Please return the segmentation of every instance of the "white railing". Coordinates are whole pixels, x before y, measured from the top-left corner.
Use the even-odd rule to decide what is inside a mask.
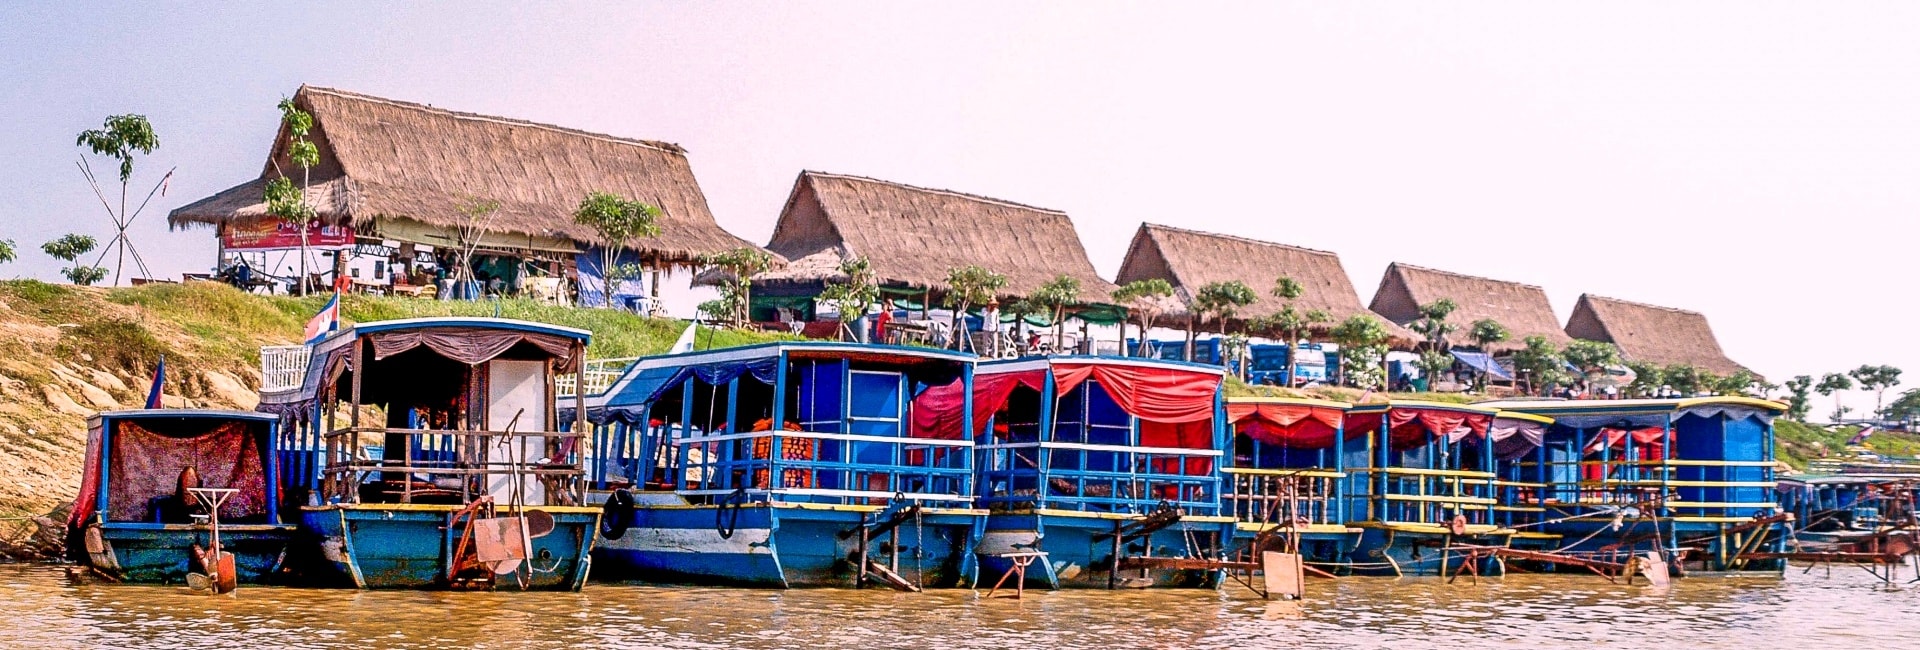
[[[303,384],[311,353],[311,347],[303,345],[293,346],[265,346],[261,348],[260,357],[262,382],[260,390],[264,392],[278,392],[298,388]]]
[[[632,364],[637,361],[638,357],[599,359],[585,361],[582,377],[584,382],[583,391],[589,396],[604,394]],[[570,398],[575,396],[575,378],[573,374],[556,375],[556,393],[559,398]]]

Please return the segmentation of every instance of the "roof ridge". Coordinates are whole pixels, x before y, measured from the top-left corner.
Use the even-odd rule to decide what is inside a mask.
[[[1504,280],[1420,266],[1397,261],[1390,263],[1390,268],[1403,268],[1456,277],[1517,286],[1544,291],[1543,286],[1516,281]]]
[[[898,182],[856,175],[825,172],[814,170],[802,170],[802,176],[816,176],[868,182],[922,192],[948,195],[981,202],[990,203],[1064,216],[1068,216],[1066,211],[1035,206],[997,198],[944,189],[922,187]]]
[[[678,144],[618,136],[532,121],[439,108],[428,104],[398,100],[332,88],[303,84],[298,92],[311,91],[354,100],[385,104],[398,108],[433,113],[464,120],[491,122],[507,125],[542,129],[570,135],[655,149],[685,157],[687,150]]]
[[[1338,257],[1338,253],[1334,252],[1294,245],[1257,239],[1241,236],[1221,233],[1217,233],[1173,226],[1143,222],[1142,227],[1149,230],[1163,230],[1201,236],[1232,240],[1258,245],[1290,249],[1310,253]]]
[[[1703,315],[1702,312],[1635,301],[1609,297],[1588,293],[1581,294],[1581,300],[1596,300],[1617,303],[1644,308],[1674,312],[1693,315]]]

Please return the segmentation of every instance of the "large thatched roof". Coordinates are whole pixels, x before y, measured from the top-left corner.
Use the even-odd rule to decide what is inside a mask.
[[[361,230],[377,228],[382,220],[408,220],[433,228],[450,228],[463,221],[456,207],[472,199],[499,201],[500,209],[491,222],[496,229],[511,233],[584,242],[595,241],[594,231],[571,221],[572,210],[588,193],[604,190],[659,207],[661,236],[633,243],[635,248],[658,262],[690,262],[702,254],[752,245],[718,227],[692,172],[685,150],[674,144],[615,137],[520,120],[469,114],[320,87],[302,86],[293,100],[314,116],[315,126],[309,136],[321,150],[321,164],[313,169],[311,201],[323,221],[350,224]],[[259,178],[174,210],[168,220],[173,227],[267,218],[261,190],[284,170],[296,174],[286,155],[287,133],[283,124]]]
[[[1705,316],[1696,312],[1582,294],[1564,331],[1575,338],[1613,343],[1627,360],[1664,365],[1691,365],[1722,375],[1728,375],[1747,369],[1726,356],[1711,329]]]
[[[1154,278],[1168,280],[1183,303],[1189,302],[1202,286],[1216,282],[1239,281],[1253,289],[1259,300],[1241,311],[1245,317],[1265,316],[1278,311],[1287,303],[1270,292],[1280,276],[1290,277],[1302,285],[1302,295],[1292,303],[1298,311],[1325,310],[1334,322],[1321,326],[1320,331],[1353,315],[1375,315],[1364,308],[1337,255],[1333,253],[1226,235],[1209,233],[1153,224],[1143,224],[1133,239],[1115,282],[1120,284]],[[1388,328],[1403,345],[1417,340],[1418,336],[1396,324],[1388,323]]]
[[[1063,212],[945,190],[928,189],[861,177],[802,171],[779,218],[768,249],[797,263],[789,270],[776,270],[762,279],[790,279],[837,274],[838,259],[865,256],[882,285],[942,289],[949,270],[974,264],[1009,278],[1002,295],[1023,297],[1057,276],[1066,275],[1080,280],[1083,301],[1106,302],[1114,286],[1096,273],[1068,216]]]
[[[1544,290],[1537,286],[1441,271],[1396,262],[1390,264],[1370,305],[1370,309],[1399,324],[1406,325],[1420,318],[1419,306],[1450,298],[1457,308],[1446,320],[1459,329],[1447,338],[1457,344],[1469,342],[1466,332],[1475,321],[1492,318],[1510,331],[1509,341],[1492,346],[1496,352],[1520,348],[1525,338],[1538,335],[1560,347],[1571,340],[1559,325]]]

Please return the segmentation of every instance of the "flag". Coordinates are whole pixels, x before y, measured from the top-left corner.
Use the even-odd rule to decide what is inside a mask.
[[[155,369],[149,394],[147,398],[145,408],[150,409],[158,409],[162,407],[162,390],[165,374],[165,359],[162,355]]]
[[[314,317],[307,322],[305,329],[305,343],[310,345],[318,341],[328,333],[338,329],[338,318],[339,294],[336,292]]]
[[[697,326],[697,322],[689,324],[670,349],[668,353],[673,354],[685,353],[694,351]]]

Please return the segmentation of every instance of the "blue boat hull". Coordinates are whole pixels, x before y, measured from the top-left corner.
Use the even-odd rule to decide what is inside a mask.
[[[815,507],[787,504],[752,503],[723,513],[718,505],[637,505],[633,525],[616,539],[601,538],[595,549],[596,576],[603,580],[766,588],[855,587],[859,539],[856,531],[864,514],[873,519],[878,510]],[[908,582],[931,588],[972,586],[978,574],[973,552],[985,517],[976,511],[928,509],[917,521],[910,520],[871,542],[869,560],[888,566]]]
[[[138,584],[184,584],[191,569],[190,547],[197,544],[204,550],[211,547],[211,534],[204,526],[169,524],[110,524],[91,526],[98,536],[75,554],[93,569],[119,581]],[[283,565],[288,550],[297,534],[296,527],[288,525],[241,525],[222,525],[221,536],[222,550],[234,555],[237,581],[243,584],[266,584],[272,581]]]
[[[1109,574],[1113,559],[1112,535],[1117,519],[1061,513],[994,513],[988,517],[986,531],[980,545],[981,584],[992,586],[1015,567],[1006,554],[1038,551],[1046,553],[1045,560],[1034,562],[1026,572],[1026,586],[1047,589],[1133,587],[1217,589],[1225,575],[1223,571],[1175,569],[1143,569],[1122,571],[1110,581]],[[1130,540],[1125,551],[1126,556],[1185,557],[1221,557],[1221,543],[1233,524],[1206,520],[1185,520],[1150,534],[1145,540]]]
[[[1486,546],[1507,547],[1510,542],[1510,532],[1462,535],[1411,531],[1389,527],[1365,526],[1358,546],[1350,557],[1353,574],[1384,576],[1451,576],[1467,570],[1468,555],[1447,549],[1452,546]],[[1505,574],[1505,563],[1497,557],[1484,557],[1479,560],[1476,569],[1480,576],[1496,576]]]
[[[452,525],[459,507],[423,505],[399,506],[313,506],[302,510],[303,524],[316,540],[319,583],[370,589],[445,589],[455,586],[449,578],[449,568],[464,525]],[[584,584],[591,566],[590,553],[599,521],[597,508],[535,507],[553,514],[556,526],[550,533],[532,540],[531,576],[527,584],[527,590],[579,590]],[[512,575],[501,575],[494,583],[496,589],[520,589],[519,581]]]
[[[1696,550],[1683,557],[1678,568],[1686,572],[1783,574],[1786,566],[1785,560],[1773,559],[1738,562],[1733,560],[1743,545],[1752,544],[1747,550],[1757,552],[1779,552],[1785,550],[1785,535],[1782,526],[1776,525],[1766,528],[1767,539],[1755,541],[1748,537],[1760,531],[1749,531],[1743,534],[1722,533],[1728,524],[1669,522],[1661,527],[1659,541],[1671,547],[1679,540],[1691,540],[1687,546]],[[1628,556],[1644,554],[1657,548],[1650,522],[1644,520],[1637,526],[1624,529],[1632,544],[1622,544],[1622,533],[1611,528],[1612,520],[1572,520],[1546,527],[1566,540],[1559,549],[1569,554],[1591,556],[1623,563]],[[1545,570],[1585,571],[1577,567],[1549,566],[1539,567]]]

